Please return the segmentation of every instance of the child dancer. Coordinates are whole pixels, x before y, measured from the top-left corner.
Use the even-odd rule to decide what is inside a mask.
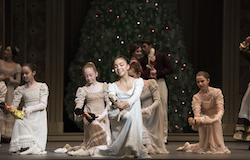
[[[76,100],[75,98],[76,105],[75,109],[82,109],[82,108],[86,99],[86,104],[83,111],[95,114],[98,117],[92,122],[87,121],[86,117],[82,115],[79,116],[75,115],[75,120],[80,121],[78,120],[83,120],[84,124],[84,143],[78,147],[69,148],[75,150],[79,149],[84,146],[88,149],[95,146],[102,145],[109,145],[111,142],[110,125],[109,123],[107,111],[109,107],[109,101],[107,93],[108,88],[107,83],[102,83],[97,81],[98,73],[96,68],[93,62],[88,62],[83,68],[83,74],[87,82],[86,86],[79,87],[76,93]],[[77,155],[79,150],[75,152],[73,151],[67,153],[70,155]]]
[[[141,102],[141,110],[143,118],[143,135],[142,140],[143,144],[147,147],[148,151],[150,154],[161,153],[165,154],[169,152],[165,149],[164,136],[164,118],[163,109],[161,103],[159,91],[159,87],[157,83],[154,79],[150,79],[148,80],[143,80],[144,82],[144,87],[141,94],[140,98]],[[139,65],[135,64],[131,64],[128,73],[131,76],[135,78],[139,78],[141,75],[141,70]]]
[[[250,107],[249,103],[250,97],[250,82],[246,91],[244,94],[241,104],[240,110],[238,114],[238,118],[237,123],[235,128],[235,132],[233,138],[237,140],[244,141],[250,141]],[[241,42],[239,47],[240,51],[240,53],[250,64],[250,52],[249,48],[250,40],[250,36],[248,36],[242,43]],[[250,149],[250,144],[249,146],[249,151]]]
[[[9,153],[20,153],[21,155],[32,154],[46,154],[45,150],[47,139],[47,114],[46,110],[48,97],[49,93],[47,84],[43,83],[37,82],[34,77],[36,74],[36,64],[27,63],[22,67],[23,77],[25,84],[16,88],[14,92],[14,98],[11,106],[15,108],[19,106],[21,99],[23,98],[25,104],[22,109],[25,115],[23,120],[19,119],[15,119],[13,131],[10,144]]]
[[[130,66],[127,58],[123,56],[119,56],[115,58],[113,64],[115,73],[119,76],[119,80],[113,83],[109,83],[108,88],[108,94],[117,96],[119,100],[114,103],[110,108],[108,112],[109,116],[112,133],[112,137],[113,143],[110,145],[105,145],[94,147],[87,151],[83,151],[81,155],[89,155],[89,154],[93,157],[124,157],[131,156],[141,158],[149,157],[146,149],[142,143],[142,120],[140,99],[139,98],[144,84],[141,78],[136,79],[129,76],[128,74],[128,70]],[[123,114],[119,114],[121,110]]]
[[[5,84],[5,82],[1,81],[0,82],[0,103],[5,102],[5,98],[7,90],[7,88]],[[6,112],[0,109],[0,111],[2,114],[0,114],[0,145],[1,147],[1,134],[2,122],[1,117],[2,119],[1,115],[3,114],[3,112]]]
[[[0,80],[5,82],[7,89],[7,91],[5,99],[6,104],[9,105],[12,103],[13,99],[13,93],[17,86],[20,84],[21,80],[21,72],[22,68],[20,64],[14,62],[14,58],[16,57],[19,52],[19,48],[12,46],[7,46],[5,52],[4,50],[3,59],[0,59]],[[0,113],[0,120],[2,125],[0,129],[2,131],[2,135],[3,142],[7,142],[9,143],[11,138],[13,126],[14,126],[14,117],[8,112],[4,113]]]
[[[196,81],[197,85],[200,89],[198,93],[193,96],[192,105],[193,112],[194,114],[194,118],[190,117],[188,120],[189,124],[192,125],[193,130],[198,130],[199,136],[199,143],[194,144],[190,144],[186,142],[183,147],[180,147],[176,150],[184,150],[187,152],[193,152],[207,154],[207,153],[218,154],[227,154],[232,152],[225,146],[223,136],[221,122],[222,117],[224,113],[224,100],[223,95],[220,89],[211,87],[209,86],[210,78],[209,73],[201,71],[196,74]]]

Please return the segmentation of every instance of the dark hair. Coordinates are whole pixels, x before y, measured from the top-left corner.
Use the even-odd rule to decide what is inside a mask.
[[[19,49],[15,46],[8,45],[6,48],[9,46],[10,48],[11,46],[11,50],[12,52],[13,58],[19,53]]]
[[[198,76],[202,76],[206,78],[207,79],[211,78],[210,77],[209,73],[204,71],[200,71],[196,74],[196,78]]]
[[[133,54],[137,49],[141,47],[141,45],[139,44],[134,43],[130,45],[129,50],[130,55],[133,56]]]
[[[122,55],[118,55],[118,56],[114,58],[113,63],[113,67],[114,65],[114,63],[116,59],[120,58],[124,59],[127,63],[128,64],[129,64],[129,60],[126,56]]]
[[[27,63],[22,66],[26,66],[29,67],[32,72],[35,71],[37,71],[37,66],[35,64],[31,63]]]
[[[133,69],[136,74],[142,73],[141,72],[141,68],[139,64],[140,63],[134,63],[134,62],[130,64],[130,69]]]
[[[152,45],[152,40],[150,38],[146,37],[142,39],[141,44],[145,43],[149,45]]]

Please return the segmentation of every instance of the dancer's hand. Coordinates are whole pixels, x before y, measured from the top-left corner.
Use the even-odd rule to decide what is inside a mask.
[[[197,119],[196,122],[197,125],[199,125],[203,124],[203,121],[201,119]]]
[[[8,74],[4,74],[3,79],[4,81],[5,79],[5,81],[10,79],[11,76]]]
[[[24,117],[28,118],[30,115],[31,113],[32,112],[27,109],[26,109],[22,112],[24,112]]]
[[[142,110],[141,108],[141,111],[142,115],[148,113],[145,111],[147,110],[143,108]]]
[[[195,124],[196,124],[196,120],[192,117],[189,117],[188,120],[189,125],[191,126]]]
[[[7,114],[9,113],[8,109],[4,108],[3,107],[3,111],[6,115]]]
[[[85,116],[83,115],[85,114],[80,114],[82,115],[78,115],[76,116],[80,118]]]
[[[157,73],[156,75],[157,71],[154,67],[151,71],[150,69],[150,78],[156,79],[157,77]]]
[[[156,60],[156,56],[154,54],[150,59],[150,61],[154,62]]]
[[[126,108],[128,106],[128,102],[127,101],[123,102],[118,101],[113,104],[117,107],[117,108],[122,109]]]

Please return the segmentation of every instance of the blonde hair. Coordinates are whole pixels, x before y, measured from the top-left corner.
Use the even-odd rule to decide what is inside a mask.
[[[93,68],[94,72],[97,72],[97,70],[94,63],[92,62],[87,62],[87,63],[82,69],[83,74],[85,72],[83,71],[87,68]]]
[[[210,79],[210,76],[208,72],[203,71],[199,71],[196,75],[196,78],[198,76],[202,76],[206,78],[206,79]]]

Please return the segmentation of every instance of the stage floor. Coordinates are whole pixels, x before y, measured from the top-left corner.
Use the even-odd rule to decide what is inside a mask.
[[[184,142],[169,142],[166,146],[169,152],[171,153],[167,154],[161,154],[151,155],[152,159],[171,159],[176,160],[180,159],[191,160],[198,160],[196,159],[203,160],[203,159],[210,160],[220,159],[229,160],[242,160],[244,159],[249,160],[250,158],[250,150],[248,150],[248,149],[250,142],[227,142],[225,143],[226,145],[232,153],[230,154],[217,155],[205,154],[187,153],[183,151],[176,151],[176,149],[184,144]],[[57,154],[53,152],[56,148],[58,148],[62,147],[67,143],[69,143],[71,146],[78,145],[82,142],[49,142],[47,144],[47,155],[10,155],[8,152],[9,144],[3,143],[1,144],[0,151],[0,159],[3,160],[29,160],[52,159],[50,160],[55,159],[61,160],[68,159],[101,159],[99,158],[93,158],[89,156],[85,157],[81,157],[69,156],[66,154]],[[193,143],[195,142],[190,142]]]

